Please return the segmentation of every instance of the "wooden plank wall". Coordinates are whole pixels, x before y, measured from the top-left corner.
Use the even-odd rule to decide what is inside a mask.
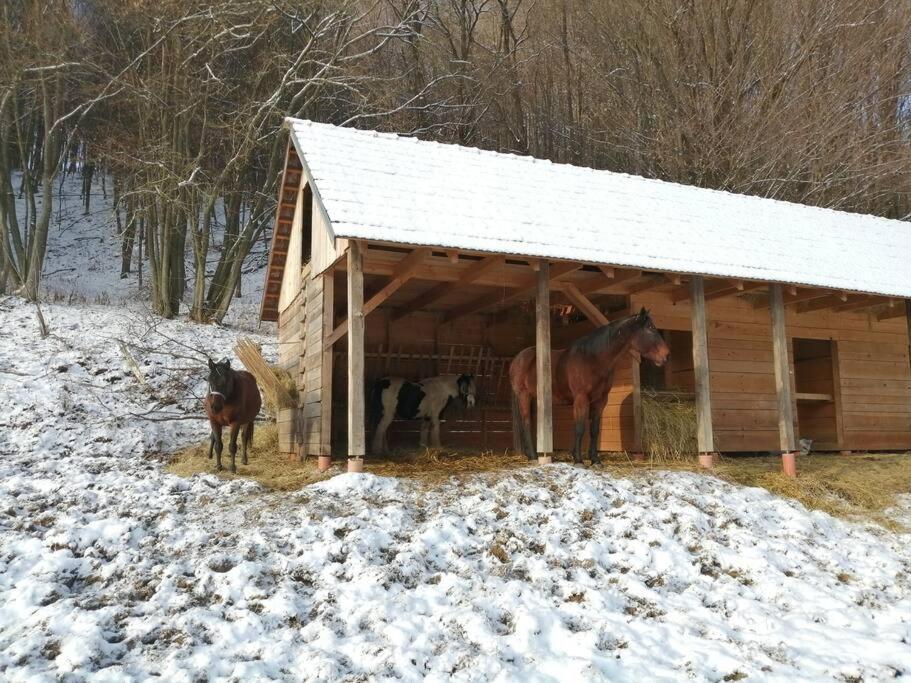
[[[278,365],[293,376],[297,376],[299,369],[300,328],[299,324],[301,312],[301,306],[304,296],[303,290],[299,290],[297,295],[291,301],[285,309],[279,312],[278,329],[279,350],[278,355]],[[295,454],[298,429],[298,409],[281,409],[277,416],[279,451],[285,454]]]
[[[787,323],[790,338],[834,340],[834,370],[838,377],[835,395],[842,414],[843,437],[841,443],[829,444],[834,449],[860,450],[911,449],[911,366],[907,321],[903,318],[879,321],[864,313],[820,311],[801,313],[788,306]],[[776,398],[773,367],[770,311],[737,297],[727,297],[708,302],[708,329],[714,428],[717,449],[721,451],[749,451],[778,450]],[[690,330],[690,314],[688,302],[674,304],[667,293],[647,292],[633,296],[633,307],[646,306],[651,310],[659,329]],[[798,419],[797,434],[801,434]]]
[[[315,276],[305,281],[304,294],[306,305],[301,308],[298,387],[302,423],[300,433],[301,456],[329,454],[328,435],[324,435],[321,417],[322,403],[327,392],[323,378],[323,338],[329,332],[326,318],[324,314],[325,298],[325,282],[323,277]]]

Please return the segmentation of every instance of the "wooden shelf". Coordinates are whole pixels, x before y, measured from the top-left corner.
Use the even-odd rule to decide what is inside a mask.
[[[798,392],[794,394],[797,401],[833,402],[834,399],[833,395],[824,393],[802,393]]]

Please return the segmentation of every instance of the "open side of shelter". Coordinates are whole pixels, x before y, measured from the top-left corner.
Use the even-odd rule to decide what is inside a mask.
[[[550,352],[613,319],[647,307],[671,347],[670,363],[656,371],[632,357],[619,369],[604,412],[599,451],[641,451],[641,399],[644,386],[692,393],[696,405],[698,447],[707,465],[716,452],[781,451],[788,469],[801,439],[813,439],[815,450],[911,450],[911,307],[901,279],[882,287],[886,293],[816,284],[803,272],[793,282],[732,276],[708,270],[686,272],[655,268],[645,253],[640,265],[574,259],[489,250],[480,238],[477,247],[452,245],[451,237],[428,226],[410,242],[401,241],[402,230],[390,229],[388,239],[373,225],[368,238],[333,223],[336,204],[327,207],[322,192],[335,192],[340,179],[308,164],[306,143],[292,121],[261,316],[278,322],[280,364],[297,377],[299,405],[279,413],[279,447],[291,457],[317,456],[325,468],[333,452],[347,454],[352,469],[360,469],[367,442],[366,393],[373,380],[390,374],[415,379],[445,373],[472,373],[478,377],[480,405],[473,411],[450,415],[444,424],[443,441],[447,445],[499,450],[513,447],[507,364],[520,349],[535,345],[540,369],[550,368]],[[550,404],[546,387],[538,387],[537,448],[542,457],[571,446],[573,431],[571,407]],[[419,424],[397,421],[389,435],[394,445],[416,445]],[[409,155],[448,146],[409,141]],[[905,223],[877,218],[897,230],[908,229]],[[349,176],[357,197],[358,173]]]

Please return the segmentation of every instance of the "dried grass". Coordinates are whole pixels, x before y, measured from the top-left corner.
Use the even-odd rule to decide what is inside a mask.
[[[911,454],[867,454],[845,455],[814,454],[797,458],[798,477],[790,478],[781,474],[781,460],[779,456],[723,458],[715,472],[722,478],[741,485],[762,487],[778,495],[795,499],[809,508],[820,510],[836,516],[871,520],[887,528],[896,529],[900,527],[885,511],[896,503],[896,494],[911,494]]]
[[[781,474],[781,458],[777,456],[731,456],[722,458],[714,472],[719,478],[739,485],[762,487],[777,495],[797,500],[807,507],[845,518],[869,520],[891,529],[901,528],[885,511],[894,505],[896,494],[911,494],[911,454],[876,454],[840,455],[814,454],[798,457],[798,478],[792,479]],[[401,477],[434,486],[454,478],[491,474],[521,478],[541,471],[530,465],[523,455],[510,452],[485,452],[443,449],[426,449],[418,451],[402,451],[386,457],[367,456],[364,470],[375,475]],[[268,489],[283,491],[295,490],[345,471],[345,458],[338,457],[329,471],[320,473],[313,458],[301,463],[278,452],[277,428],[273,423],[257,427],[249,466],[239,465],[237,476],[225,470],[218,475],[226,479],[240,477],[255,480]],[[685,458],[648,462],[634,461],[625,452],[603,455],[604,466],[596,471],[620,477],[628,477],[652,471],[702,471],[693,459]],[[207,459],[208,442],[188,448],[174,455],[167,468],[172,473],[186,477],[201,473],[214,473],[214,462]],[[569,453],[558,453],[554,462],[572,462]],[[229,458],[223,453],[223,465]]]
[[[642,443],[644,452],[654,461],[663,462],[695,459],[698,448],[696,437],[697,427],[695,405],[692,399],[685,395],[669,392],[657,392],[645,390],[642,394]]]
[[[277,383],[286,391],[291,400],[290,404],[279,392],[265,390],[271,383],[260,383],[261,392],[263,395],[263,403],[267,414],[275,418],[279,409],[289,407],[296,405],[298,394],[297,386],[293,377],[287,370],[275,365],[268,365],[269,368]]]
[[[302,463],[278,452],[278,427],[273,423],[267,423],[256,427],[252,449],[248,454],[249,465],[240,465],[240,455],[238,451],[237,462],[238,473],[234,475],[229,471],[230,463],[226,438],[222,458],[223,470],[217,475],[225,479],[242,478],[255,480],[269,489],[285,491],[296,490],[315,482],[328,478],[333,472],[320,473],[312,461]],[[214,459],[208,460],[208,441],[187,448],[174,454],[167,467],[168,472],[185,477],[203,473],[216,473]]]

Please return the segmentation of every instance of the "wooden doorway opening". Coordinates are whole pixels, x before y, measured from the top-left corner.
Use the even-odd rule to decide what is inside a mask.
[[[797,405],[798,439],[812,439],[814,450],[833,450],[838,448],[838,420],[836,398],[837,387],[835,379],[836,375],[834,340],[805,339],[793,338],[793,347],[795,396]]]

